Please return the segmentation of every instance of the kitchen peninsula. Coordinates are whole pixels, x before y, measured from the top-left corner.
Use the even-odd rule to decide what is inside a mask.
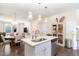
[[[24,43],[25,56],[51,56],[51,40],[53,40],[57,38],[58,37],[48,36],[41,36],[36,39],[46,38],[45,39],[47,40],[44,40],[37,42],[32,41],[32,40],[31,36],[30,38],[28,38],[21,39]]]

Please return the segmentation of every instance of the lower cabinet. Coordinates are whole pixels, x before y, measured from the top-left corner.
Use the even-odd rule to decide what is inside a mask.
[[[36,52],[35,50],[37,56],[51,56],[51,41],[38,45],[36,48]]]
[[[40,44],[35,46],[31,46],[27,44],[25,44],[25,55],[28,56],[51,56],[51,41],[46,41],[48,42],[42,43]]]

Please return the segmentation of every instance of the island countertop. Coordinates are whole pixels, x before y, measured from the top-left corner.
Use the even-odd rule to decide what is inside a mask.
[[[58,37],[48,36],[41,36],[37,38],[45,38],[47,39],[39,42],[33,42],[31,36],[30,38],[26,38],[20,39],[25,43],[26,43],[31,46],[37,46],[38,45],[46,42],[57,38]]]

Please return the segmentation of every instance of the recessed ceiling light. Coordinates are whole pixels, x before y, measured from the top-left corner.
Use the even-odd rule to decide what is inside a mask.
[[[42,3],[37,3],[40,4]]]
[[[47,8],[47,6],[43,7],[46,8]]]

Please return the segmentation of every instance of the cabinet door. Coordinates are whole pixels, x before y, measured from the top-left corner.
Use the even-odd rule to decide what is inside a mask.
[[[36,55],[39,56],[45,56],[46,54],[46,47],[42,46],[39,46],[36,51]]]
[[[51,42],[52,41],[41,44],[36,47],[36,55],[39,56],[51,56]]]

